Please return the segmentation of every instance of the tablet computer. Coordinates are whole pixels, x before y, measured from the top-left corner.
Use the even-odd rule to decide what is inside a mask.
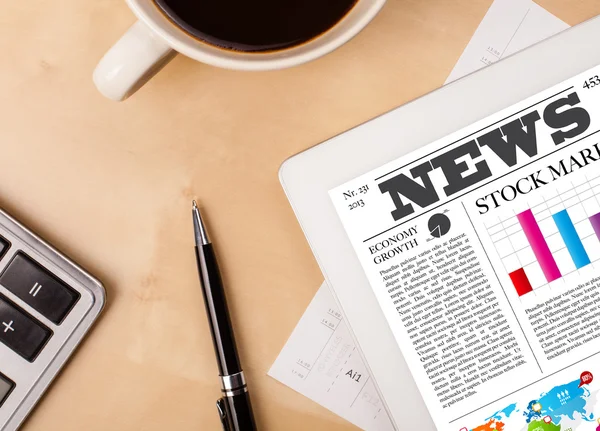
[[[583,265],[590,246],[576,238],[582,228],[565,213],[552,209],[548,216],[555,233],[535,228],[542,216],[533,208],[556,194],[564,206],[563,186],[574,177],[573,189],[599,169],[593,165],[596,128],[600,127],[600,18],[595,18],[385,114],[286,160],[280,170],[281,183],[324,275],[348,321],[397,429],[468,431],[486,423],[497,429],[513,420],[559,421],[549,413],[557,408],[535,401],[550,392],[539,389],[546,376],[568,372],[569,360],[544,351],[532,320],[522,325],[522,319],[540,304],[559,298],[558,283],[575,283],[565,268],[574,265],[576,276],[586,277],[596,264]],[[434,275],[447,273],[452,262],[435,267],[437,246],[443,247],[443,258],[450,260],[453,240],[463,248],[462,227],[471,224],[473,250],[505,315],[515,328],[515,349],[522,345],[525,352],[512,352],[511,363],[488,355],[465,358],[458,348],[472,350],[473,343],[495,344],[483,337],[501,328],[482,322],[480,340],[465,339],[427,319],[418,325],[420,311],[409,304],[423,303],[421,296],[410,297],[410,287],[433,290]],[[485,205],[498,223],[512,222],[527,250],[527,257],[515,254],[516,264],[504,259],[491,234],[482,240],[477,230],[492,229],[492,218],[469,219]],[[550,181],[535,177],[539,165],[553,166],[560,178],[538,193],[537,187]],[[410,337],[421,325],[448,335],[450,342],[437,337],[432,348],[426,335]],[[472,196],[472,208],[449,209],[444,205],[459,205],[476,187],[490,192],[487,200],[479,201],[485,196]],[[511,393],[509,383],[535,375],[536,379]],[[524,178],[533,175],[528,184],[510,181],[520,168]],[[540,237],[555,235],[557,245],[540,246]],[[473,365],[466,369],[445,363],[454,358]],[[557,262],[554,280],[547,260],[551,254]],[[497,391],[484,381],[493,378],[503,382]],[[595,229],[592,214],[583,214],[589,229]],[[419,272],[406,275],[428,264],[424,283]],[[581,411],[573,417],[594,420]],[[527,188],[535,189],[525,197],[518,196]],[[557,398],[565,404],[571,401],[559,393]],[[587,390],[578,375],[579,391]],[[561,152],[577,160],[560,159]],[[590,341],[586,351],[595,349],[595,342]],[[458,269],[450,283],[458,283]],[[482,284],[472,277],[474,289]],[[504,403],[507,409],[491,411]],[[487,304],[485,297],[473,301]],[[513,151],[504,151],[502,141]],[[521,260],[534,259],[530,266]],[[441,307],[452,308],[451,301]],[[479,413],[482,424],[474,420]]]

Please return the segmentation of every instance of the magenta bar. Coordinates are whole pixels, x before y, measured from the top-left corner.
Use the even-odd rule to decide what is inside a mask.
[[[589,217],[589,219],[596,235],[600,240],[600,213],[599,213]]]
[[[545,239],[533,215],[532,211],[529,209],[517,215],[517,218],[529,242],[547,280],[549,282],[553,281],[561,277],[560,271],[553,257]]]

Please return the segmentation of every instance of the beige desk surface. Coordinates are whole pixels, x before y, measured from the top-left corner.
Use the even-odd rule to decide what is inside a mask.
[[[103,99],[92,86],[91,72],[107,48],[135,21],[123,0],[4,1],[0,15],[0,205],[91,271],[105,283],[110,300],[101,320],[24,427],[26,431],[220,430],[214,404],[219,392],[216,367],[193,256],[190,200],[197,197],[202,203],[220,256],[242,358],[261,430],[352,430],[352,425],[265,375],[323,279],[277,180],[277,172],[282,160],[329,137],[440,86],[446,78],[492,0],[391,0],[374,22],[353,41],[327,57],[291,70],[261,73],[232,72],[205,66],[180,56],[137,95],[122,105]],[[600,3],[595,0],[543,0],[540,4],[572,25],[600,13]]]

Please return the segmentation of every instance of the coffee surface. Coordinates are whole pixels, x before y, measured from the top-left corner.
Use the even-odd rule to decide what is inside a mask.
[[[240,51],[255,52],[278,50],[301,44],[325,32],[343,18],[352,8],[358,0],[154,0],[160,9],[175,23],[193,36],[219,47]]]

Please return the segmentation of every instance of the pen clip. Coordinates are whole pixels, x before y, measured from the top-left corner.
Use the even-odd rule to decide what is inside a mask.
[[[221,398],[217,400],[216,404],[217,408],[221,421],[223,427],[223,431],[230,431],[229,423],[229,419],[227,414],[227,410],[224,398]]]

